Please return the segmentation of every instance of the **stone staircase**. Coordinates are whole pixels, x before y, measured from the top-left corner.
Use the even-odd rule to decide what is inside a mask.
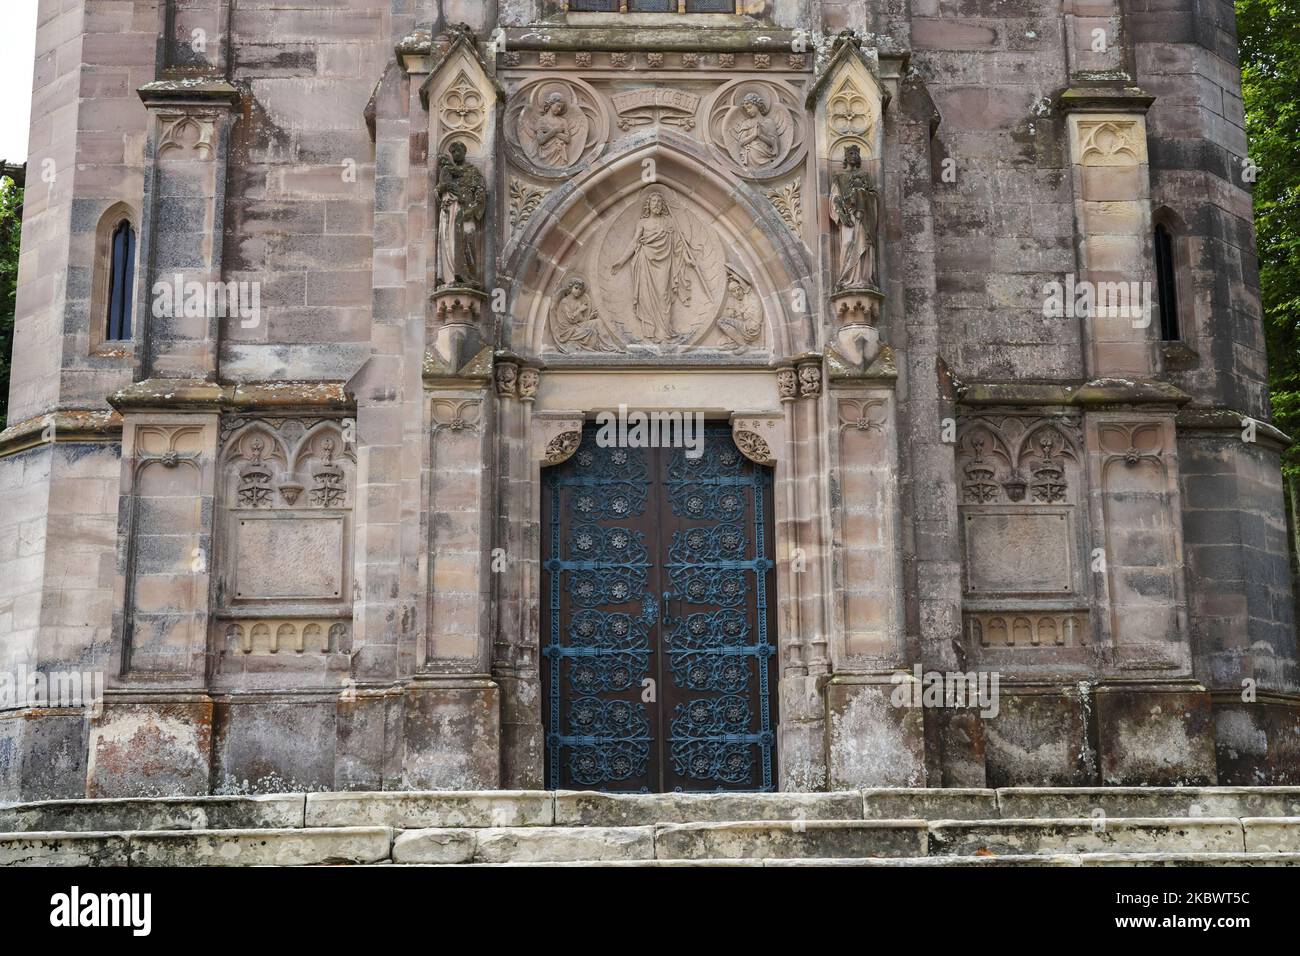
[[[614,795],[589,792],[510,791],[357,792],[56,801],[0,806],[0,865],[86,866],[401,864],[436,865],[762,866],[1243,865],[1300,865],[1300,788],[1222,788],[1107,788],[889,789],[827,793]]]

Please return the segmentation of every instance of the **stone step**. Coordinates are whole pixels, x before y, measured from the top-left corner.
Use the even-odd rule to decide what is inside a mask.
[[[997,790],[998,816],[1004,818],[1091,817],[1099,814],[1117,817],[1300,817],[1300,787],[1081,787],[1077,788],[1005,788]]]
[[[26,832],[0,835],[0,866],[36,865],[49,866],[214,866],[364,864],[390,861],[393,833],[389,828],[365,827],[300,829],[169,830],[116,833],[92,832]]]
[[[1186,860],[1269,857],[1284,864],[1300,858],[1300,818],[1071,818],[1039,820],[805,820],[668,823],[633,826],[558,826],[395,828],[383,826],[94,832],[17,832],[0,834],[0,865],[86,866],[399,864],[654,863],[697,861],[931,859],[938,865],[981,859],[1044,859],[1063,865],[1092,865],[1090,861],[1109,859]]]
[[[752,820],[972,820],[1119,817],[1300,817],[1300,788],[1161,788],[884,789],[822,793],[611,794],[573,791],[511,791],[359,792],[45,801],[0,807],[0,832],[236,829],[359,826],[388,826],[398,828],[549,826],[640,826],[660,823],[733,822]]]
[[[1130,867],[1247,866],[1287,867],[1300,866],[1300,853],[1101,853],[1039,855],[841,858],[791,858],[708,859],[694,860],[660,859],[642,861],[583,860],[558,862],[479,863],[458,864],[463,868],[540,867],[713,867],[717,868],[808,867],[922,867],[926,868],[1035,866],[1070,867],[1120,866]]]
[[[261,795],[95,799],[44,801],[0,807],[0,832],[31,831],[90,831],[300,828],[304,823],[305,793]]]

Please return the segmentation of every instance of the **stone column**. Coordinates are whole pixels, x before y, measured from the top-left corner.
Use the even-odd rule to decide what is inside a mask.
[[[91,730],[87,771],[88,796],[128,795],[138,791],[145,764],[149,767],[150,786],[163,793],[202,793],[210,787],[212,702],[207,693],[207,640],[220,391],[216,384],[222,303],[231,303],[221,282],[226,158],[239,92],[224,80],[165,81],[142,86],[139,94],[152,116],[140,244],[140,325],[135,384],[112,397],[124,419],[119,513],[118,604],[113,637],[118,668],[109,680],[104,709]]]
[[[804,635],[817,643],[808,659],[810,675],[821,675],[826,783],[830,789],[924,784],[924,722],[909,693],[900,707],[895,693],[905,664],[898,484],[899,468],[892,351],[881,347],[883,325],[902,310],[902,299],[892,303],[887,295],[890,260],[880,249],[887,191],[883,182],[887,93],[876,51],[848,34],[838,39],[808,101],[815,114],[822,233],[821,274],[828,304],[827,363],[836,389],[823,398],[821,366],[798,365],[801,398],[795,413],[800,497],[825,517],[821,527],[807,529],[831,559],[829,576],[821,582],[797,575],[803,608],[812,611]],[[815,476],[832,475],[826,497],[819,497]],[[807,588],[819,604],[811,609]]]
[[[417,226],[424,238],[423,279],[427,295],[424,381],[428,451],[427,538],[428,567],[425,636],[417,657],[417,671],[406,690],[403,783],[412,788],[492,789],[501,779],[500,692],[491,675],[492,649],[491,576],[495,521],[494,452],[498,415],[491,396],[493,379],[506,417],[518,387],[518,365],[507,361],[493,367],[490,344],[496,339],[489,304],[493,275],[492,183],[501,92],[481,59],[473,34],[457,29],[434,40],[431,72],[418,91],[427,114],[427,131],[420,136],[425,153],[422,213]],[[475,218],[469,203],[461,200],[461,219],[444,221],[438,177],[450,154],[464,148],[462,180],[481,175],[489,205]],[[458,263],[468,249],[478,274],[448,275],[441,249],[451,237],[457,244]]]
[[[1174,405],[1161,406],[1133,403],[1128,407],[1100,406],[1084,415],[1093,544],[1091,569],[1096,589],[1096,634],[1102,648],[1103,676],[1095,694],[1099,768],[1102,784],[1199,785],[1216,783],[1209,693],[1193,678],[1185,596],[1182,511]],[[1101,399],[1084,389],[1082,399]]]
[[[213,385],[172,382],[165,393],[146,382],[113,396],[124,419],[120,504],[118,566],[113,639],[115,658],[102,713],[92,725],[87,770],[87,795],[94,797],[137,795],[143,785],[162,795],[206,793],[210,785],[213,702],[207,691],[207,640],[210,612],[209,586],[212,555],[216,447],[218,442],[220,387]]]

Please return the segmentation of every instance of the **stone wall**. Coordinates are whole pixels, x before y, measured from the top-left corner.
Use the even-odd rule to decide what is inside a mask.
[[[0,669],[99,671],[109,689],[93,713],[29,701],[0,703],[0,799],[228,790],[540,787],[545,750],[539,676],[540,474],[573,453],[581,420],[611,406],[694,408],[731,424],[743,453],[774,471],[782,788],[1294,782],[1300,685],[1277,453],[1289,439],[1270,427],[1235,46],[1228,5],[1009,2],[745,0],[738,15],[569,14],[560,0],[362,0],[304,5],[283,0],[41,0],[11,405],[13,426],[0,437]],[[647,325],[611,267],[636,230],[649,185],[698,251],[697,302],[676,314],[683,343]],[[1158,322],[1044,309],[1049,284],[1151,281],[1155,223],[1176,237],[1181,340],[1161,343]],[[475,275],[450,275],[440,182],[454,143],[485,184]],[[125,218],[140,234],[132,341],[104,340],[106,235]],[[919,670],[999,678],[1000,707],[938,706],[908,692]],[[154,285],[181,279],[234,295],[243,310],[159,309]],[[845,146],[856,146],[875,192],[875,229],[855,232],[840,202],[854,187]],[[568,112],[560,149],[547,136],[557,95]],[[746,147],[734,133],[748,115],[769,139]]]

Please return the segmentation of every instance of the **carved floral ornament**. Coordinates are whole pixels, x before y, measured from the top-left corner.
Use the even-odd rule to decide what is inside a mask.
[[[551,347],[562,353],[643,351],[657,354],[697,346],[739,352],[765,348],[766,324],[763,303],[752,281],[740,265],[730,262],[721,232],[672,188],[656,184],[631,197],[607,219],[578,267],[558,278],[552,295],[548,320]]]
[[[1098,426],[1098,440],[1104,455],[1104,468],[1119,461],[1129,468],[1146,462],[1163,469],[1164,429],[1159,423],[1148,422],[1134,423],[1116,423],[1108,422]]]
[[[850,428],[866,432],[883,433],[888,420],[888,409],[884,399],[843,399],[838,404],[840,432]]]
[[[962,500],[966,504],[1018,503],[1059,504],[1069,500],[1072,481],[1077,482],[1082,456],[1078,421],[1066,417],[981,416],[963,423],[958,439],[958,455]]]
[[[355,462],[355,452],[345,441],[341,426],[333,420],[279,419],[251,419],[237,418],[222,423],[223,461],[227,476],[225,489],[230,508],[255,510],[280,507],[334,509],[347,507],[350,499],[351,470]]]
[[[482,407],[480,399],[435,399],[430,406],[434,432],[446,430],[457,432],[464,431],[478,433]]]
[[[135,431],[136,461],[137,473],[148,465],[157,464],[169,469],[178,467],[183,464],[198,470],[203,442],[203,425],[139,425]]]

